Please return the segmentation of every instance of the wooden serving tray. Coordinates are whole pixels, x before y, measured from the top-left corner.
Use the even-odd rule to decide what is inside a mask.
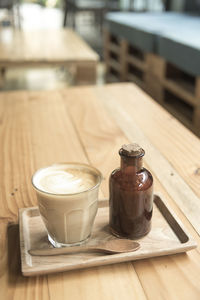
[[[175,215],[167,206],[158,195],[154,195],[154,207],[152,225],[152,229],[150,233],[139,241],[141,247],[137,251],[128,253],[118,254],[81,253],[53,256],[32,256],[27,252],[32,248],[47,248],[51,247],[49,242],[48,242],[46,230],[39,213],[38,207],[25,208],[19,210],[20,236],[21,258],[22,273],[26,276],[31,276],[84,268],[134,260],[183,252],[193,249],[198,245],[196,243],[192,238]],[[108,218],[109,212],[107,200],[101,200],[99,203],[99,207],[94,226],[92,235],[88,243],[88,244],[93,245],[106,240],[115,239],[115,237],[109,232],[108,223]]]

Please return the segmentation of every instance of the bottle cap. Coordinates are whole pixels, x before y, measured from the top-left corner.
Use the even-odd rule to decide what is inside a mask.
[[[144,156],[145,153],[144,149],[141,148],[138,144],[134,143],[130,144],[126,144],[122,145],[121,150],[120,148],[119,153],[121,156],[134,157],[140,157]]]

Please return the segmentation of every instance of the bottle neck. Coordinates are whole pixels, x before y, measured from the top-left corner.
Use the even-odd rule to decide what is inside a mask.
[[[143,165],[143,157],[129,157],[121,156],[121,169],[122,171],[129,170],[129,171],[134,173],[138,172],[142,169]]]

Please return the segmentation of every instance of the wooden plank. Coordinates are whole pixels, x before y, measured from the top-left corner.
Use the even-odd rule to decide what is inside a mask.
[[[146,60],[143,61],[138,59],[138,58],[133,56],[133,55],[128,54],[125,58],[126,58],[127,63],[137,67],[137,68],[143,70],[141,71],[145,71],[147,68]]]
[[[47,277],[27,279],[28,281],[21,275],[20,268],[19,230],[18,225],[10,224],[17,221],[17,207],[26,206],[30,206],[34,201],[34,197],[32,197],[32,191],[30,187],[30,178],[33,171],[34,165],[31,146],[32,146],[30,133],[31,129],[29,125],[27,96],[25,92],[21,92],[17,94],[13,93],[2,93],[0,96],[0,117],[1,121],[0,128],[0,138],[1,142],[0,161],[1,165],[0,176],[1,180],[0,197],[1,212],[0,217],[1,226],[0,241],[0,267],[1,271],[0,278],[0,299],[27,299],[34,295],[38,299],[49,299],[47,283]]]
[[[85,87],[81,89],[77,88],[70,88],[70,92],[66,91],[62,91],[63,97],[65,101],[66,108],[72,120],[77,132],[79,132],[79,136],[87,153],[89,161],[97,167],[102,172],[104,179],[101,185],[105,197],[108,197],[108,178],[114,166],[118,166],[118,155],[119,145],[124,144],[127,140],[126,138],[119,128],[115,126],[109,116],[109,113],[106,113],[103,104],[99,104],[96,100],[98,96],[98,90],[94,87]]]
[[[47,278],[46,276],[26,279],[21,275],[20,268],[19,233],[19,229],[17,225],[9,225],[10,222],[17,222],[18,208],[36,205],[36,198],[30,182],[33,171],[39,167],[58,161],[74,160],[75,161],[79,160],[87,162],[87,157],[86,157],[76,132],[65,110],[63,103],[57,92],[37,92],[29,93],[23,92],[1,93],[0,98],[0,138],[1,142],[0,161],[1,165],[0,174],[1,181],[0,182],[0,203],[1,207],[0,212],[1,231],[0,246],[0,267],[1,271],[0,276],[0,299],[30,299],[50,299]]]
[[[146,92],[150,95],[158,102],[162,105],[164,105],[164,92],[163,81],[166,75],[166,63],[164,59],[163,59],[157,55],[151,53],[147,53],[149,54],[146,54],[146,65],[147,63],[146,71],[144,75],[145,86],[146,88]]]
[[[164,90],[162,85],[160,81],[155,75],[151,74],[149,73],[151,72],[147,72],[144,74],[145,90],[151,97],[162,105],[164,105]]]
[[[54,163],[56,161],[75,161],[78,159],[83,162],[88,162],[85,155],[69,117],[66,116],[65,107],[59,94],[55,92],[36,92],[30,93],[22,92],[14,93],[1,93],[0,98],[1,125],[0,136],[2,151],[0,151],[0,157],[1,167],[0,174],[2,179],[0,183],[0,193],[1,199],[5,199],[5,201],[0,201],[0,217],[7,218],[11,221],[17,221],[18,215],[18,207],[24,207],[31,206],[36,204],[36,198],[31,188],[30,182],[31,176],[37,168]],[[54,126],[57,119],[59,121],[58,125]],[[51,147],[54,143],[58,146]],[[51,152],[46,150],[51,148]],[[52,115],[54,122],[52,122]],[[72,135],[74,137],[71,141]]]
[[[197,101],[194,114],[194,122],[195,130],[196,134],[200,137],[200,77],[198,77],[196,78],[195,87],[195,93]]]
[[[27,94],[24,92],[17,93],[0,93],[0,138],[1,142],[0,161],[1,168],[0,169],[0,214],[0,218],[6,218],[10,222],[16,222],[18,218],[18,207],[24,206],[33,205],[35,199],[31,197],[30,182],[31,175],[34,169],[34,164],[31,137],[31,129],[29,124]]]
[[[77,161],[85,163],[88,163],[88,157],[79,139],[79,135],[76,131],[71,121],[70,117],[65,110],[65,106],[62,98],[59,92],[53,91],[45,92],[29,92],[28,96],[29,106],[28,116],[31,129],[31,134],[32,148],[35,166],[34,170],[58,162]],[[103,199],[103,195],[100,191],[100,195]],[[59,123],[55,126],[55,122]],[[47,151],[47,149],[51,149],[51,151]],[[32,205],[36,205],[34,201]],[[49,132],[52,134],[47,134]]]
[[[163,107],[166,108],[169,113],[170,113],[185,126],[189,129],[194,132],[194,125],[192,121],[193,120],[189,120],[188,115],[188,110],[185,109],[183,112],[183,110],[179,110],[181,109],[175,105],[170,105],[164,102]]]
[[[107,45],[106,46],[108,50],[109,51],[113,52],[118,55],[119,55],[121,51],[121,47],[119,43],[119,45],[117,44],[115,44],[110,41],[109,41]]]
[[[126,58],[128,51],[128,44],[126,40],[121,40],[120,45],[121,49],[120,54],[120,79],[121,81],[125,81],[127,78],[128,65],[127,64]]]
[[[121,300],[125,295],[127,300],[130,299],[140,299],[142,300],[147,299],[144,292],[139,280],[137,276],[131,263],[124,263],[115,265],[98,267],[85,270],[79,270],[52,275],[49,275],[49,282],[50,294],[53,299],[57,299],[72,298],[77,300],[82,299],[88,299],[102,300],[102,296],[106,300],[114,299],[117,300]]]
[[[134,263],[138,275],[141,281],[141,277],[142,279],[143,288],[147,291],[149,290],[148,299],[152,300],[156,297],[163,299],[170,299],[174,300],[179,299],[184,299],[186,300],[190,298],[193,299],[198,300],[200,291],[199,290],[199,285],[197,277],[199,276],[199,253],[193,252],[193,256],[192,254],[186,255],[182,254],[163,258],[158,258],[137,262]],[[190,276],[187,275],[189,271]]]
[[[165,60],[157,55],[150,53],[148,53],[147,55],[146,53],[147,70],[148,73],[153,75],[160,79],[164,79],[166,74],[166,64]]]
[[[4,84],[6,76],[6,69],[4,67],[0,67],[0,88],[2,88]]]
[[[1,94],[0,99],[0,108],[1,120],[0,131],[1,147],[0,156],[1,168],[0,173],[1,183],[1,199],[0,203],[1,207],[1,214],[0,218],[1,226],[1,236],[0,247],[1,245],[0,266],[1,271],[0,278],[0,299],[27,299],[34,294],[37,299],[49,299],[47,283],[47,278],[37,278],[25,280],[20,272],[19,230],[17,225],[11,225],[8,223],[17,221],[17,207],[26,206],[30,206],[34,201],[34,197],[32,197],[32,191],[30,187],[30,179],[34,166],[31,146],[31,137],[30,135],[31,129],[29,125],[27,96],[25,92],[21,92],[16,95],[15,93]],[[16,288],[20,286],[20,289]]]
[[[138,143],[142,145],[147,152],[146,159],[148,160],[148,164],[155,174],[159,174],[159,179],[170,195],[179,206],[199,234],[200,234],[200,221],[198,217],[200,213],[199,200],[197,196],[182,178],[172,164],[170,164],[158,149],[156,149],[142,130],[143,130],[144,125],[140,128],[138,122],[138,118],[135,118],[136,113],[143,121],[144,118],[135,107],[140,106],[144,112],[144,110],[142,104],[142,93],[137,91],[137,88],[129,86],[125,103],[123,99],[124,92],[120,94],[120,89],[114,89],[111,87],[112,96],[110,98],[108,92],[102,100],[109,112],[114,118],[118,125],[123,131],[126,136],[131,140],[137,140]],[[162,118],[162,122],[164,122],[164,115],[167,122],[167,115],[161,111],[157,105],[157,113]],[[148,100],[143,97],[148,106],[147,111],[149,114],[149,109],[152,103],[148,105]],[[151,127],[147,118],[145,123],[147,127]],[[159,138],[160,135],[157,130],[157,139],[161,142]],[[137,98],[137,92],[139,95],[140,100]],[[166,128],[169,122],[165,123]],[[153,128],[151,128],[151,133],[153,133]],[[175,126],[172,130],[176,130]],[[184,134],[184,130],[182,127],[182,131]],[[135,101],[140,101],[139,104]],[[117,98],[113,97],[114,94]],[[132,97],[133,93],[135,97]],[[170,133],[172,135],[171,130]]]
[[[68,61],[64,60],[56,60],[48,61],[44,60],[32,61],[28,61],[20,60],[11,62],[7,61],[0,63],[0,68],[10,69],[19,68],[38,68],[57,67],[64,66],[62,67],[67,67],[69,68],[74,66],[75,67],[78,65],[82,64],[83,65],[91,64],[95,65],[95,62],[91,62],[90,60],[85,61],[73,60],[69,60]]]
[[[89,62],[90,63],[79,64],[77,63],[75,75],[75,80],[76,84],[88,84],[86,83],[94,84],[96,83],[97,71],[97,65],[98,64]]]
[[[119,74],[121,74],[120,70],[121,72],[121,67],[120,62],[117,61],[111,58],[109,58],[109,60],[107,62],[107,66],[110,67],[119,72]]]
[[[0,287],[1,285],[0,294],[1,299],[25,300],[34,298],[40,300],[50,300],[49,295],[47,277],[45,276],[42,277],[28,278],[23,277],[21,273],[20,258],[19,235],[19,226],[16,224],[9,224],[6,222],[2,222],[1,218],[0,235],[1,233],[0,244],[1,249],[0,252],[0,270],[1,268],[0,277]]]
[[[105,63],[106,63],[109,57],[109,48],[108,46],[110,42],[110,35],[108,31],[104,29],[103,34],[103,47],[104,45],[103,50],[103,55]]]
[[[195,95],[198,100],[198,104],[200,105],[199,103],[200,101],[200,77],[196,77],[195,87],[196,87],[195,91]]]
[[[106,82],[114,82],[119,81],[119,78],[113,75],[111,71],[113,70],[117,70],[118,73],[120,70],[120,66],[118,62],[111,59],[110,56],[110,51],[112,51],[117,54],[120,55],[120,45],[117,45],[111,42],[111,37],[109,32],[105,29],[103,34],[104,46],[104,59],[106,67],[106,70],[105,74]],[[120,77],[120,74],[119,75]]]
[[[161,82],[161,86],[162,84],[163,88],[166,88],[173,93],[179,97],[184,101],[194,106],[196,104],[196,100],[194,95],[193,95],[185,89],[185,85],[184,81],[174,79],[170,79],[166,78]]]
[[[198,136],[200,137],[200,105],[197,105],[194,111],[193,121],[194,127],[194,131],[197,135]]]

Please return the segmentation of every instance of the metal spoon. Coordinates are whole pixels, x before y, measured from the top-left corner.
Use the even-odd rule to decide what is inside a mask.
[[[28,251],[30,255],[37,256],[45,256],[58,255],[71,253],[86,252],[101,252],[110,254],[130,252],[138,250],[140,248],[140,244],[139,243],[132,240],[124,239],[114,239],[116,240],[111,240],[104,242],[104,243],[92,246],[90,245],[72,246],[68,247],[56,248],[31,249]]]

